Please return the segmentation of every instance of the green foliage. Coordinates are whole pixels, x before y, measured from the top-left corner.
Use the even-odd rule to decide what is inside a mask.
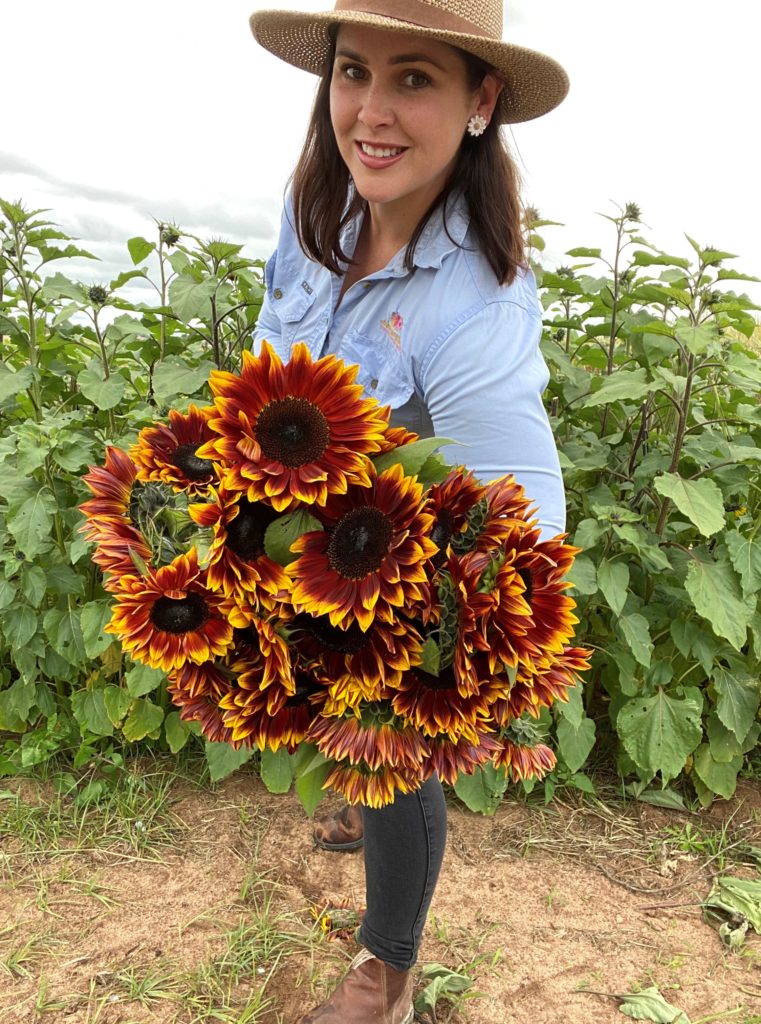
[[[568,265],[552,271],[535,266],[546,326],[541,348],[552,372],[547,399],[567,489],[569,541],[583,549],[571,573],[578,616],[577,643],[594,651],[588,680],[541,720],[553,732],[559,767],[544,783],[545,800],[560,786],[594,790],[584,765],[612,750],[630,792],[646,800],[681,802],[687,777],[700,802],[732,795],[742,762],[758,743],[761,664],[761,359],[749,341],[758,308],[734,286],[751,278],[723,266],[733,256],[687,237],[689,257],[661,252],[639,234],[639,210],[632,204],[608,219],[616,235],[612,255],[580,246],[567,252]],[[0,751],[0,774],[22,772],[64,752],[79,768],[120,742],[172,750],[204,742],[172,706],[163,674],[130,663],[106,632],[111,602],[79,530],[78,504],[90,496],[81,479],[90,464],[102,463],[105,444],[126,447],[169,408],[209,402],[209,370],[238,368],[263,297],[262,262],[245,258],[237,244],[189,237],[173,226],[159,223],[155,239],[128,240],[124,271],[106,285],[72,279],[59,269],[69,258],[93,259],[36,212],[0,199]],[[295,758],[282,751],[260,758],[264,781],[277,792],[293,785],[311,812],[317,806],[330,765],[312,751]],[[446,439],[429,439],[377,458],[379,468],[399,461],[426,484],[442,478],[444,461],[434,452]],[[487,769],[457,782],[457,793],[471,808],[490,814],[507,788],[505,773]],[[211,778],[222,779],[252,756],[251,751],[206,743]],[[284,565],[291,560],[290,544],[306,525],[283,517],[266,538],[267,549]],[[426,667],[435,673],[447,652],[433,643],[426,651]],[[538,231],[552,224],[535,216],[530,226],[533,251],[545,250]]]

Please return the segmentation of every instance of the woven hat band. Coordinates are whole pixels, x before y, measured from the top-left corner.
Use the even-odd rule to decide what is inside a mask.
[[[365,13],[406,22],[416,26],[438,31],[448,31],[469,34],[484,38],[501,39],[501,17],[498,24],[486,28],[450,10],[445,10],[438,4],[422,0],[336,0],[335,10],[343,12]],[[475,5],[467,4],[469,8]]]

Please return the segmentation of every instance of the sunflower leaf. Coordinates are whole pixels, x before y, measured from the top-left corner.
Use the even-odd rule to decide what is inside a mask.
[[[294,775],[293,760],[284,746],[275,751],[266,748],[261,751],[260,772],[262,781],[269,792],[279,794],[287,793],[290,789]]]
[[[286,566],[295,560],[296,556],[291,553],[291,547],[294,542],[305,533],[324,530],[322,524],[314,517],[304,510],[299,510],[282,516],[270,524],[265,531],[264,540],[265,551],[268,557],[282,566]]]
[[[307,815],[311,817],[325,794],[324,783],[335,762],[331,760],[327,760],[318,751],[313,757],[305,757],[305,770],[296,769],[295,789],[301,803]],[[310,752],[315,751],[310,745],[306,745]]]
[[[622,1013],[633,1019],[651,1021],[657,1024],[690,1024],[689,1019],[682,1011],[665,1001],[663,997],[655,987],[645,989],[639,993],[620,995],[616,997],[624,1000],[619,1008]]]
[[[225,742],[219,742],[205,741],[205,751],[210,777],[213,782],[220,781],[233,773],[251,758],[255,752],[253,748],[241,747],[238,751]]]
[[[404,473],[409,476],[415,476],[422,470],[431,455],[442,446],[458,443],[448,438],[432,437],[419,440],[410,444],[401,446],[378,456],[373,460],[376,469],[379,474],[397,464],[401,465]]]

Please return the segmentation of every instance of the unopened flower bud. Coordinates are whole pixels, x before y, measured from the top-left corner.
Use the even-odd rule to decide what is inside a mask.
[[[108,298],[108,294],[105,288],[99,285],[93,285],[88,292],[88,297],[91,303],[95,306],[101,306],[105,304]]]

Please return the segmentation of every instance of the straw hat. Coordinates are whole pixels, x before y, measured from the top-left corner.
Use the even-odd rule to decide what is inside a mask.
[[[555,60],[542,53],[502,41],[502,0],[336,0],[335,9],[329,12],[309,13],[280,10],[255,11],[250,18],[251,29],[257,41],[276,56],[297,67],[321,75],[330,52],[329,27],[336,24],[358,24],[416,36],[423,36],[444,42],[476,55],[494,67],[506,82],[494,115],[500,123],[512,123],[530,120],[550,111],[562,101],[568,90],[568,75]]]

